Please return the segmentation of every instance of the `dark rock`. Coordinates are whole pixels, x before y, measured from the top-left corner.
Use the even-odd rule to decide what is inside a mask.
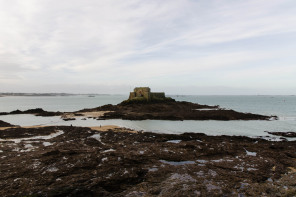
[[[149,102],[141,103],[127,102],[121,103],[117,105],[106,105],[96,108],[90,109],[86,109],[82,110],[83,112],[90,111],[111,111],[104,114],[101,118],[106,119],[115,119],[138,120],[144,120],[148,119],[161,120],[269,120],[272,116],[267,116],[255,114],[237,112],[233,110],[228,110],[222,109],[217,106],[200,105],[198,104],[187,102],[182,102],[170,101],[168,102]]]
[[[9,127],[16,126],[9,123],[5,122],[1,120],[0,121],[0,127]]]
[[[268,133],[272,135],[278,136],[289,137],[296,137],[296,132],[290,132],[292,131],[288,132],[271,132],[265,131]]]
[[[0,163],[0,196],[6,197],[11,196],[153,196],[157,195],[168,196],[296,196],[295,181],[296,175],[295,171],[296,142],[273,142],[260,139],[255,139],[239,136],[209,136],[199,133],[185,133],[181,135],[159,134],[147,132],[136,133],[122,132],[130,130],[120,128],[104,132],[95,131],[88,128],[60,126],[28,129],[16,128],[0,131],[1,142]],[[16,144],[10,140],[28,138]],[[51,134],[52,138],[46,137]]]
[[[64,114],[61,112],[51,112],[45,111],[41,108],[37,108],[35,109],[31,109],[23,111],[19,110],[17,110],[9,112],[1,112],[0,115],[19,114],[33,114],[37,116],[58,116]]]
[[[62,120],[67,121],[77,120],[74,118],[65,118]]]
[[[160,100],[162,101],[156,100],[152,102],[135,102],[135,100],[125,101],[117,105],[110,105],[112,104],[105,105],[95,108],[89,109],[85,109],[78,111],[73,114],[76,116],[80,116],[82,112],[110,111],[100,117],[101,120],[110,119],[140,120],[145,120],[149,119],[158,120],[225,120],[266,120],[277,119],[277,116],[267,116],[255,114],[238,112],[231,110],[222,109],[217,106],[213,106],[203,105],[182,101],[184,102],[178,102],[172,99]],[[34,114],[37,116],[59,116],[65,114],[61,112],[51,112],[45,111],[40,108],[23,111],[17,110],[7,113],[2,111],[2,115],[15,114]]]
[[[83,116],[83,114],[79,113],[74,113],[74,116]]]
[[[16,110],[9,113],[10,114],[22,114],[23,112],[19,110]]]

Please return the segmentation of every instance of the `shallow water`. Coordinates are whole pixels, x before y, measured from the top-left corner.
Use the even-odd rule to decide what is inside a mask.
[[[116,125],[130,128],[138,130],[150,131],[162,133],[175,133],[177,134],[186,132],[205,133],[209,135],[233,135],[256,136],[264,136],[268,135],[265,131],[292,131],[296,132],[296,96],[171,96],[177,100],[181,100],[210,105],[220,105],[220,107],[233,109],[242,112],[248,112],[269,115],[275,115],[279,116],[279,120],[271,121],[193,121],[174,121],[152,120],[135,121],[121,120],[98,120],[92,119],[82,120],[79,118],[74,121],[64,121],[59,117],[38,117],[31,115],[14,115],[0,116],[0,119],[9,123],[23,126],[40,125],[62,125],[85,126]],[[89,97],[84,94],[79,96],[39,97],[0,97],[0,111],[10,111],[18,109],[24,110],[38,107],[52,111],[73,111],[85,108],[90,108],[100,106],[106,104],[116,104],[127,98],[125,95],[101,95],[94,97]]]

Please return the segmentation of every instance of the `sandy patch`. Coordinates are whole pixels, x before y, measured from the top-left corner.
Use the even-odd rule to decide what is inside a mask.
[[[101,126],[89,127],[90,129],[98,131],[108,131],[110,129],[115,130],[113,129],[119,128],[121,128],[115,125],[104,125],[106,126]]]
[[[88,127],[93,130],[100,131],[105,132],[103,131],[113,130],[115,132],[123,132],[134,133],[138,133],[138,131],[132,130],[127,128],[121,127],[114,125],[104,125],[106,126],[102,126]]]
[[[0,127],[0,130],[4,130],[12,128],[36,128],[47,127],[49,126],[34,125],[36,126],[26,126],[20,127],[20,126],[6,127]]]
[[[114,125],[103,125],[105,126],[101,126],[87,127],[93,130],[105,132],[105,131],[112,130],[115,132],[124,132],[133,133],[137,133],[139,132],[128,128],[121,127]],[[0,130],[3,130],[13,128],[36,128],[47,127],[49,126],[45,126],[35,125],[37,126],[32,126],[16,127],[0,127]]]
[[[84,117],[89,118],[87,117],[93,118],[97,118],[102,116],[106,113],[111,111],[98,111],[96,112],[84,112],[70,113],[66,113],[61,116],[61,118],[71,118],[80,117]],[[78,116],[74,114],[79,114]]]
[[[16,128],[14,127],[0,127],[0,130],[5,130],[11,128]]]

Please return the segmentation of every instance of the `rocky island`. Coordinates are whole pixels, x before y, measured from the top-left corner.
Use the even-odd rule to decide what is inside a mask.
[[[154,120],[226,120],[266,120],[277,119],[277,116],[268,116],[256,114],[239,112],[229,109],[224,109],[217,106],[202,105],[200,104],[183,101],[176,101],[170,97],[166,97],[164,92],[150,92],[150,88],[146,87],[139,87],[134,89],[134,92],[131,92],[128,99],[116,105],[112,105],[110,104],[90,109],[84,109],[74,112],[52,112],[46,111],[40,108],[25,110],[26,111],[17,110],[10,112],[0,112],[0,115],[23,114],[33,114],[37,116],[61,116],[66,121],[71,120],[75,120],[75,117],[84,116],[95,118],[100,120],[109,119],[141,120],[145,120],[149,119]]]
[[[106,105],[99,107],[91,109],[86,109],[78,111],[75,113],[86,112],[93,112],[102,111],[106,112],[99,118],[104,119],[115,119],[138,120],[154,119],[155,120],[269,120],[272,118],[277,118],[274,116],[267,116],[249,113],[236,112],[236,111],[228,109],[223,109],[218,106],[214,106],[202,105],[196,103],[175,101],[175,100],[169,97],[165,97],[165,93],[161,92],[157,93],[150,92],[150,88],[146,87],[142,87],[138,88],[135,88],[133,92],[130,93],[129,99],[124,101],[119,104],[115,105]]]

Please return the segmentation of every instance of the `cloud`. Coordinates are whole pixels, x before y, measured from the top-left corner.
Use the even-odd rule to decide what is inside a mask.
[[[186,81],[185,85],[197,83],[195,78],[186,79],[188,75],[204,76],[210,73],[227,72],[233,75],[240,75],[246,82],[252,74],[247,72],[241,76],[242,70],[249,68],[260,71],[266,69],[274,57],[289,59],[289,65],[295,64],[295,58],[286,56],[296,47],[290,47],[294,44],[296,27],[295,2],[291,0],[276,1],[278,0],[222,1],[215,0],[205,1],[179,0],[150,1],[130,0],[126,1],[104,0],[66,0],[62,1],[14,0],[8,1],[0,0],[0,66],[3,83],[8,76],[18,78],[19,83],[25,83],[29,86],[38,83],[42,85],[71,84],[79,82],[90,86],[108,83],[112,85],[122,84],[126,86],[137,84],[160,84],[164,86],[169,86],[173,80]],[[276,50],[269,45],[273,44],[276,49],[276,41],[283,44]],[[214,84],[220,85],[221,81],[213,79]],[[224,84],[229,84],[231,80],[225,80]],[[262,41],[268,37],[272,38],[268,41]],[[287,73],[281,77],[290,77]],[[295,72],[292,66],[291,72]],[[211,74],[207,77],[212,79]]]

